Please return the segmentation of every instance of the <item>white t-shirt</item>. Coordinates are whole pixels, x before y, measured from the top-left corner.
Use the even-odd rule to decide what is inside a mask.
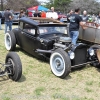
[[[47,12],[46,14],[46,18],[49,18],[58,19],[58,14],[55,12]]]

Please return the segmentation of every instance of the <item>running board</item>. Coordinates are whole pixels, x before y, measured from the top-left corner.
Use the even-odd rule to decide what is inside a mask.
[[[70,67],[73,68],[78,67],[84,65],[97,62],[99,61],[97,59],[96,61],[92,61],[81,64],[75,65]]]

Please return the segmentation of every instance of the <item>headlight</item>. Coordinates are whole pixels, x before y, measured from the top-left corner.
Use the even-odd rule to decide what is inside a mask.
[[[95,54],[94,50],[93,49],[89,49],[89,55],[92,56]]]
[[[70,59],[74,59],[75,57],[75,53],[71,51],[68,51],[68,56],[69,54]]]

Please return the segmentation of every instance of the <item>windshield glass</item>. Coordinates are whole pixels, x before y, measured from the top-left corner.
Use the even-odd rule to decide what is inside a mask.
[[[39,33],[42,34],[54,33],[58,33],[67,34],[67,28],[64,26],[60,27],[62,26],[49,26],[47,27],[39,27]]]

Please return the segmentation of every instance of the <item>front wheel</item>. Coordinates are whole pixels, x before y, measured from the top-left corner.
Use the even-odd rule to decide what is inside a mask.
[[[21,78],[22,72],[22,66],[21,61],[17,53],[13,52],[9,52],[6,57],[5,62],[8,66],[9,64],[9,67],[6,67],[6,70],[10,79],[14,80],[12,81],[17,81]]]
[[[51,55],[50,59],[50,63],[51,71],[54,72],[52,73],[58,77],[63,78],[65,78],[68,74],[69,76],[69,74],[71,70],[71,63],[70,59],[68,55],[63,49],[59,48],[55,50]]]

